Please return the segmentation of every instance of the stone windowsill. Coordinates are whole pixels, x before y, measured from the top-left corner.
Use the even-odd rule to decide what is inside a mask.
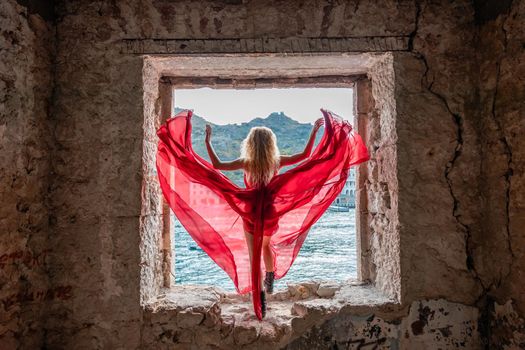
[[[269,327],[268,334],[272,341],[279,341],[284,337],[288,338],[295,334],[299,334],[313,325],[320,324],[333,315],[340,312],[350,312],[361,315],[365,315],[383,310],[391,309],[397,305],[395,301],[385,296],[373,286],[354,281],[350,281],[343,284],[331,282],[309,282],[288,285],[287,289],[277,291],[272,295],[267,295],[268,307],[266,316],[262,322],[258,321],[254,314],[249,294],[242,295],[226,292],[218,288],[210,286],[176,286],[170,289],[162,290],[157,298],[148,303],[146,310],[153,315],[163,314],[163,319],[169,319],[173,321],[177,328],[191,328],[197,326],[203,326],[212,328],[228,326],[232,328],[252,329],[259,329],[254,336],[260,337],[260,333],[265,331],[261,328]]]

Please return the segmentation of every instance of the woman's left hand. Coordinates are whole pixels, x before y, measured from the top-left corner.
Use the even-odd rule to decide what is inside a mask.
[[[314,124],[313,131],[317,131],[324,123],[324,118],[320,118],[316,120]]]

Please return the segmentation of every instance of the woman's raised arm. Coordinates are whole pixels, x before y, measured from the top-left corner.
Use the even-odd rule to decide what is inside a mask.
[[[291,155],[281,155],[280,160],[280,166],[284,166],[293,164],[302,161],[310,156],[318,129],[323,125],[324,119],[320,118],[315,122],[308,141],[303,151],[303,152]]]
[[[207,124],[206,126],[205,139],[206,147],[212,164],[215,169],[222,170],[237,170],[243,168],[243,159],[239,158],[232,161],[228,161],[224,162],[220,160],[215,152],[211,143],[211,135],[212,131],[211,126]]]

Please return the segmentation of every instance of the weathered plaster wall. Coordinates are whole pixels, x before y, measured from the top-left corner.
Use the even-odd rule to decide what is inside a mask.
[[[446,5],[442,2],[418,2],[412,36],[411,53],[398,53],[395,62],[395,74],[399,82],[396,86],[397,115],[399,151],[399,188],[400,222],[404,228],[401,238],[401,263],[405,301],[411,301],[426,297],[438,298],[445,296],[449,300],[472,304],[479,297],[482,291],[478,282],[476,269],[471,263],[471,237],[480,235],[479,222],[480,217],[479,166],[481,158],[478,136],[478,115],[476,103],[477,96],[475,48],[471,43],[477,38],[473,27],[474,10],[469,2],[454,2]]]
[[[336,318],[330,319],[320,327],[313,327],[302,336],[289,344],[285,349],[337,349],[341,348],[350,349],[450,349],[458,348],[477,349],[482,347],[480,339],[476,337],[478,312],[476,308],[440,300],[413,302],[407,317],[402,318],[392,318],[392,315],[364,314],[357,312],[343,312]]]
[[[0,348],[39,348],[43,341],[44,333],[42,319],[45,302],[67,297],[67,290],[50,287],[46,270],[50,249],[46,242],[49,231],[47,197],[50,174],[50,149],[52,140],[48,123],[53,88],[51,67],[54,30],[52,23],[52,5],[50,10],[20,4],[15,1],[9,0],[0,2],[0,215]]]
[[[120,55],[114,42],[126,34],[119,26],[117,7],[105,2],[72,2],[57,5],[57,24],[56,85],[54,124],[55,150],[51,158],[54,171],[51,207],[54,219],[49,271],[53,285],[70,285],[72,297],[62,303],[50,305],[47,323],[47,341],[50,347],[63,348],[117,348],[123,344],[128,348],[139,347],[141,311],[139,301],[140,243],[139,230],[141,207],[143,119],[142,57]]]
[[[516,0],[486,14],[470,1],[384,1],[379,8],[374,1],[201,1],[116,1],[60,1],[56,8],[56,35],[48,22],[12,1],[1,4],[1,59],[0,68],[2,200],[0,219],[7,234],[1,236],[0,263],[0,309],[0,343],[7,348],[32,348],[45,343],[48,348],[159,348],[204,346],[230,347],[271,345],[274,349],[297,337],[288,347],[359,345],[408,348],[453,347],[479,348],[485,342],[516,347],[523,343],[525,302],[522,286],[523,270],[524,179],[523,174],[523,82],[524,2]],[[400,262],[389,266],[391,273],[399,270],[402,280],[381,287],[386,291],[400,290],[400,306],[352,286],[339,290],[334,300],[318,299],[274,304],[274,323],[253,324],[239,316],[251,309],[238,303],[228,304],[215,290],[204,293],[182,314],[161,298],[142,310],[139,274],[152,259],[141,254],[140,224],[158,218],[154,202],[142,208],[143,166],[143,147],[152,147],[151,135],[144,135],[144,113],[159,114],[148,107],[154,95],[143,94],[143,56],[122,52],[122,39],[342,37],[386,36],[408,37],[408,49],[392,54],[393,80],[395,104],[383,104],[380,84],[374,91],[377,115],[396,119],[395,129],[388,123],[380,127],[378,166],[369,170],[381,173],[394,165],[381,163],[381,153],[396,152],[388,159],[397,159],[397,182],[386,177],[378,200],[396,198],[398,224]],[[368,244],[373,249],[383,250],[393,223],[378,216],[374,228],[377,240]],[[43,289],[47,305],[27,297]],[[49,119],[48,104],[53,91],[53,115]],[[54,36],[56,55],[54,66],[51,61]],[[152,257],[159,252],[141,249]]]
[[[477,19],[480,25],[479,39],[480,87],[481,116],[483,161],[480,169],[484,181],[482,186],[484,213],[483,221],[484,235],[475,241],[476,252],[476,261],[482,281],[489,294],[487,315],[490,319],[486,326],[493,348],[518,347],[525,347],[525,239],[524,231],[525,223],[525,150],[524,134],[525,130],[525,86],[523,77],[525,76],[525,3],[521,1],[505,1],[498,4],[491,2],[492,7],[481,8]],[[499,17],[494,14],[495,8],[499,10]]]
[[[56,315],[70,320],[65,327],[70,337],[63,336],[63,326],[50,322],[50,344],[61,345],[90,342],[107,348],[125,342],[131,347],[140,345],[138,328],[142,314],[139,306],[138,267],[140,263],[138,230],[140,210],[143,104],[140,55],[120,54],[119,45],[122,38],[225,38],[248,37],[407,35],[411,37],[411,52],[396,54],[395,75],[402,82],[395,92],[399,124],[396,130],[383,129],[385,139],[397,144],[400,207],[402,247],[402,277],[406,285],[403,295],[406,305],[424,298],[440,298],[472,305],[480,292],[475,277],[466,267],[468,236],[462,219],[473,226],[478,212],[470,202],[477,200],[477,175],[468,171],[479,159],[478,141],[472,128],[477,117],[473,104],[475,89],[471,76],[474,52],[468,45],[474,36],[474,13],[470,2],[416,6],[413,2],[387,2],[379,9],[371,2],[341,3],[293,2],[255,2],[244,4],[233,2],[139,2],[87,3],[66,1],[58,6],[57,35],[59,39],[57,57],[56,134],[58,149],[53,159],[57,172],[53,209],[57,218],[53,243],[59,251],[69,251],[68,256],[53,256],[53,283],[73,283],[73,297],[54,310]],[[462,128],[464,147],[460,156],[456,156],[458,128]],[[378,225],[378,238],[388,228]],[[460,114],[461,122],[451,114]],[[115,331],[124,325],[127,331]]]

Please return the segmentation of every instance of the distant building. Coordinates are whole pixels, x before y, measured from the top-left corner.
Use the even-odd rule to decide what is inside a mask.
[[[349,174],[342,191],[332,204],[333,205],[346,207],[355,208],[355,201],[356,181],[356,177],[355,168],[351,168]]]

